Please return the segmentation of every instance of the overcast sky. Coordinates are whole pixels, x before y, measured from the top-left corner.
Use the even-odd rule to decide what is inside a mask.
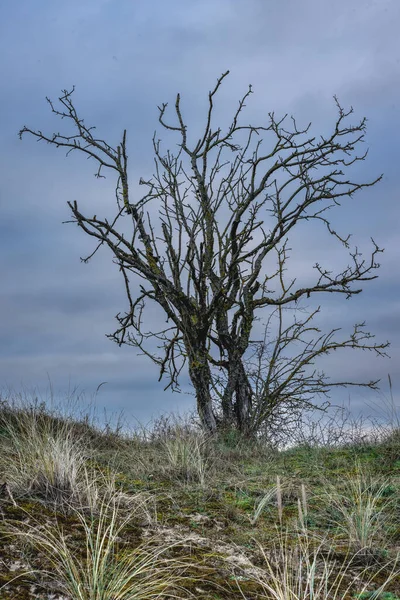
[[[368,256],[371,235],[384,250],[378,279],[365,285],[363,293],[347,302],[341,297],[328,300],[322,322],[326,329],[364,320],[377,341],[391,341],[390,359],[380,359],[367,352],[336,353],[322,365],[333,378],[363,380],[382,377],[383,391],[387,396],[387,373],[391,374],[396,398],[400,399],[400,205],[399,201],[400,49],[399,35],[400,7],[398,0],[200,0],[40,0],[0,1],[0,113],[1,117],[0,244],[1,286],[0,311],[0,389],[17,392],[36,389],[44,400],[49,394],[49,379],[56,399],[67,398],[68,389],[78,388],[88,401],[102,382],[97,398],[98,411],[124,412],[129,422],[135,417],[143,422],[164,411],[193,409],[194,397],[163,392],[156,367],[132,348],[118,346],[104,336],[116,330],[115,314],[127,308],[122,280],[109,252],[98,253],[87,265],[78,260],[92,251],[94,242],[73,224],[61,224],[71,216],[66,201],[76,200],[98,216],[115,206],[112,176],[105,180],[94,179],[94,164],[77,155],[66,157],[64,152],[25,136],[21,142],[17,134],[23,125],[49,133],[64,127],[50,112],[44,96],[56,100],[62,90],[76,86],[74,100],[87,124],[96,125],[98,135],[116,146],[125,127],[128,131],[128,150],[133,191],[140,177],[149,178],[153,172],[152,136],[155,129],[173,151],[178,141],[165,135],[158,123],[157,105],[166,102],[173,104],[179,91],[185,116],[197,140],[202,130],[208,93],[223,72],[231,70],[216,100],[217,114],[223,122],[237,108],[237,103],[252,83],[254,94],[248,99],[244,121],[264,125],[269,112],[293,114],[302,126],[311,121],[313,134],[328,133],[336,118],[335,93],[344,107],[354,106],[353,122],[367,116],[369,157],[357,167],[357,179],[365,181],[384,173],[382,182],[346,201],[334,215],[335,225],[352,234],[360,249]],[[311,226],[296,239],[298,248],[291,267],[300,275],[319,260],[334,266],[339,259],[324,242],[324,236]],[[367,403],[379,400],[378,394],[352,388],[331,396],[336,403],[350,397],[354,410],[368,412]]]

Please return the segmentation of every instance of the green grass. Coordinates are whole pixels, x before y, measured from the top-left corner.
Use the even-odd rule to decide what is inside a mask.
[[[37,571],[55,581],[64,594],[76,600],[142,600],[146,599],[174,597],[174,590],[178,588],[181,577],[182,564],[176,559],[164,559],[164,556],[175,544],[162,545],[155,548],[144,545],[131,549],[121,543],[124,532],[134,516],[134,510],[130,510],[127,516],[121,517],[122,508],[116,494],[109,499],[108,494],[98,506],[98,510],[86,513],[73,509],[74,515],[81,530],[81,545],[72,545],[68,540],[70,535],[67,528],[57,520],[54,524],[38,522],[27,512],[25,521],[14,521],[5,528],[6,535],[31,547],[42,556],[48,566],[46,570]]]
[[[344,600],[350,597],[357,589],[357,597],[362,597],[371,586],[376,578],[380,573],[379,568],[374,571],[368,566],[358,571],[356,580],[352,572],[352,568],[358,557],[357,553],[346,556],[344,560],[337,561],[332,551],[331,544],[325,539],[314,538],[304,529],[297,533],[297,538],[293,545],[288,532],[277,532],[277,541],[272,545],[273,553],[261,549],[265,564],[265,569],[259,579],[264,593],[263,598],[273,598],[277,600],[324,600],[328,598],[335,600]],[[386,573],[377,594],[384,594],[384,590],[396,576],[397,570],[397,558],[392,563],[386,562],[380,569]]]
[[[389,541],[385,525],[395,516],[395,504],[398,494],[398,490],[389,477],[381,477],[372,474],[364,467],[357,465],[355,471],[350,475],[344,476],[340,484],[333,485],[327,480],[324,492],[328,509],[327,519],[336,527],[337,531],[345,536],[346,541],[358,552],[366,552],[371,551],[375,548],[384,548]]]
[[[217,599],[334,600],[395,600],[400,597],[400,567],[397,560],[400,543],[400,476],[396,468],[400,447],[400,436],[396,427],[386,427],[383,435],[340,443],[319,445],[317,439],[283,451],[260,442],[248,442],[230,431],[219,438],[206,437],[193,424],[172,417],[162,419],[149,430],[142,429],[127,436],[108,428],[102,432],[85,418],[78,420],[48,411],[42,406],[0,402],[0,483],[8,483],[0,504],[0,598],[9,600],[50,599],[52,593],[63,594],[67,600],[127,600],[168,597]]]

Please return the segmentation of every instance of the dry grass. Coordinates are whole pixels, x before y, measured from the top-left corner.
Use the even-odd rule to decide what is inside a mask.
[[[357,465],[355,474],[349,475],[344,475],[340,482],[335,485],[328,481],[325,482],[324,495],[328,505],[328,519],[337,530],[357,552],[363,552],[372,551],[377,545],[381,548],[385,546],[385,529],[388,522],[394,515],[396,509],[395,504],[396,494],[385,496],[390,487],[391,480],[388,478],[373,476],[367,469]]]
[[[43,559],[35,575],[45,588],[51,578],[70,600],[132,600],[142,598],[197,597],[209,600],[260,599],[291,600],[348,600],[365,591],[381,594],[385,588],[400,593],[400,571],[398,567],[398,511],[400,503],[399,481],[392,475],[397,449],[395,435],[390,456],[383,456],[382,445],[346,444],[340,446],[336,437],[334,447],[305,446],[280,452],[255,441],[250,444],[233,436],[211,440],[190,424],[175,418],[161,420],[155,428],[130,435],[98,431],[86,423],[50,415],[43,409],[0,405],[0,485],[5,480],[16,502],[0,498],[0,530],[13,543],[0,541],[0,550],[7,559],[0,568],[0,590],[19,600],[15,586],[37,563],[26,563],[24,573],[13,573],[9,565],[34,551]],[[249,563],[231,577],[231,560],[223,554],[229,545]],[[205,570],[199,585],[194,574],[198,568]],[[231,578],[240,586],[227,589]]]
[[[261,598],[279,600],[346,600],[373,588],[377,598],[388,587],[397,573],[397,559],[387,562],[378,569],[379,573],[387,572],[378,587],[374,583],[378,573],[371,574],[371,569],[366,567],[354,574],[354,564],[357,559],[357,554],[347,556],[345,561],[338,562],[331,549],[328,540],[313,537],[305,530],[298,532],[293,542],[288,531],[284,532],[277,530],[277,541],[269,551],[261,547],[261,551],[265,565],[265,572],[256,579],[262,587],[264,594]]]
[[[39,411],[21,409],[14,412],[12,419],[7,419],[7,415],[2,414],[1,423],[1,438],[0,471],[12,491],[17,497],[35,495],[47,501],[60,505],[66,502],[72,502],[79,499],[82,494],[82,484],[87,474],[87,460],[90,455],[90,450],[81,439],[77,438],[72,426],[66,421],[55,421],[47,417]]]
[[[126,514],[126,507],[121,505],[121,499],[117,494],[110,498],[107,493],[100,503],[96,503],[96,511],[82,511],[71,507],[83,535],[83,541],[78,548],[72,544],[70,533],[59,523],[39,522],[31,515],[27,514],[23,522],[6,523],[3,527],[3,533],[33,548],[45,558],[51,569],[45,572],[41,570],[41,575],[54,580],[63,593],[74,600],[132,600],[177,597],[185,565],[180,561],[164,557],[175,544],[153,547],[148,544],[131,549],[122,543],[124,532],[135,516],[135,505],[140,511],[143,507],[143,496],[131,497],[131,510]]]

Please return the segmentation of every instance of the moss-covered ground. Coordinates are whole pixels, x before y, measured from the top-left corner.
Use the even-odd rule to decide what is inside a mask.
[[[137,575],[139,591],[129,593],[127,582],[119,595],[104,590],[82,590],[82,595],[73,595],[63,579],[63,567],[56,573],[57,547],[50,552],[40,535],[58,535],[79,564],[91,568],[87,523],[95,533],[98,522],[105,517],[106,527],[105,539],[112,540],[111,555],[117,563],[130,553],[163,550],[157,568],[173,571],[178,583],[159,592],[159,597],[193,597],[209,599],[239,599],[274,598],[284,600],[332,598],[378,598],[392,600],[400,597],[400,565],[396,564],[400,543],[400,437],[397,430],[379,440],[323,447],[317,444],[278,450],[264,443],[245,440],[209,439],[177,423],[166,432],[127,436],[97,430],[93,427],[47,414],[42,407],[36,411],[11,407],[3,403],[0,420],[0,557],[0,598],[16,600],[38,599],[107,600],[154,597],[140,594],[141,573]],[[295,581],[313,570],[316,580],[325,578],[334,585],[316,593],[305,587],[296,587]],[[272,592],[273,573],[289,579],[290,572],[292,592]],[[64,437],[72,447],[67,466],[63,467],[65,455],[59,457],[56,446]],[[114,539],[106,521],[115,518],[123,524]],[[31,436],[38,436],[33,446],[25,445],[28,429]],[[303,560],[305,571],[298,571]]]

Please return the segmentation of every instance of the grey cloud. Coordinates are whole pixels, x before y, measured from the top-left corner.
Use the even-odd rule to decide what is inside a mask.
[[[93,251],[93,242],[74,226],[60,224],[71,216],[65,202],[76,199],[84,212],[113,216],[115,205],[112,177],[98,181],[93,178],[94,164],[74,155],[65,160],[63,152],[26,138],[20,143],[16,134],[24,124],[50,132],[66,126],[51,115],[43,97],[57,98],[61,90],[76,84],[76,103],[86,122],[97,126],[98,135],[117,144],[124,127],[128,129],[131,187],[135,196],[143,191],[137,184],[140,176],[147,178],[154,172],[151,139],[155,128],[167,148],[176,149],[177,137],[166,135],[157,121],[157,105],[169,101],[172,119],[176,93],[181,92],[184,115],[190,127],[190,135],[196,140],[204,122],[208,93],[224,70],[232,69],[217,98],[215,123],[226,125],[250,82],[255,92],[248,100],[243,122],[265,123],[268,111],[275,110],[277,115],[294,114],[301,125],[312,121],[314,134],[330,132],[337,113],[332,97],[336,93],[344,106],[354,105],[354,121],[367,115],[369,156],[353,173],[362,181],[386,172],[378,187],[364,190],[331,214],[337,230],[354,234],[354,241],[368,254],[370,234],[385,248],[379,280],[364,285],[365,291],[350,302],[329,298],[322,299],[321,323],[328,328],[342,322],[345,329],[362,318],[378,339],[391,338],[391,360],[376,359],[368,353],[335,354],[323,366],[335,378],[344,373],[363,380],[390,374],[399,390],[398,271],[399,258],[398,153],[400,45],[396,31],[400,8],[396,0],[337,2],[277,2],[225,0],[218,2],[157,1],[150,4],[105,0],[82,0],[63,5],[45,0],[39,6],[23,0],[3,8],[0,29],[0,53],[9,58],[0,65],[2,81],[6,82],[0,102],[4,125],[0,133],[0,158],[2,162],[0,239],[2,283],[0,302],[0,380],[18,389],[21,383],[46,388],[48,372],[56,388],[65,388],[70,380],[93,392],[102,380],[110,382],[99,391],[99,405],[142,415],[141,420],[162,409],[194,407],[194,397],[161,392],[157,368],[130,348],[119,348],[103,335],[115,331],[115,314],[126,306],[122,282],[108,252],[101,252],[86,266],[78,260]],[[324,232],[312,226],[295,234],[290,272],[301,278],[309,277],[317,259],[338,269],[344,256],[327,241]],[[335,394],[334,399],[354,397],[355,406],[363,408],[363,393],[352,389]],[[156,310],[149,311],[150,323],[161,320]]]

